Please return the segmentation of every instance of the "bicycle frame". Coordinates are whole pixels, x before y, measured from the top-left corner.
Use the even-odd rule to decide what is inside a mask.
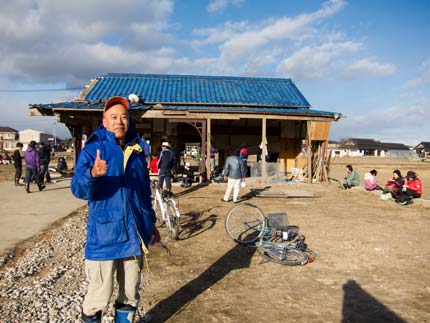
[[[161,217],[161,219],[157,213],[157,220],[165,223],[167,228],[168,232],[172,230],[173,224],[169,216],[168,217],[168,212],[167,208],[169,203],[173,205],[175,212],[175,216],[177,219],[178,224],[180,217],[179,207],[175,200],[172,196],[163,197],[158,188],[158,181],[154,180],[151,183],[151,190],[152,194],[153,206],[154,210],[157,210],[157,206],[159,206]]]
[[[264,259],[286,265],[304,265],[314,260],[316,255],[312,250],[308,248],[305,242],[305,238],[301,233],[298,226],[294,226],[288,225],[287,218],[287,214],[282,212],[272,213],[266,216],[259,208],[254,205],[248,203],[233,207],[227,215],[225,222],[227,232],[233,240],[244,245],[256,247],[259,253]]]

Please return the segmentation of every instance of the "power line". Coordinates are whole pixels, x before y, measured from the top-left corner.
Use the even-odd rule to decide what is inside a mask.
[[[0,89],[0,92],[54,92],[69,91],[82,90],[85,88],[81,88],[65,88],[47,89]]]

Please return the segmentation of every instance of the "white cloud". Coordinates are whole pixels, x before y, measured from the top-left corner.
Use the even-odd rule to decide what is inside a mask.
[[[240,33],[244,32],[250,28],[248,21],[234,22],[226,21],[223,26],[216,28],[202,28],[194,29],[192,32],[193,35],[199,37],[206,37],[202,39],[196,39],[192,41],[193,47],[198,47],[206,45],[215,44],[221,43],[230,39]]]
[[[376,62],[373,58],[366,58],[364,59],[360,59],[355,61],[345,68],[345,72],[346,76],[356,76],[357,74],[368,75],[384,76],[391,75],[396,71],[396,67],[394,65],[390,64]]]
[[[407,81],[404,85],[405,88],[415,88],[423,86],[425,86],[429,87],[430,85],[430,57],[429,57],[420,65],[419,74],[416,78]]]
[[[3,58],[0,62],[0,75],[13,80],[40,82],[49,82],[63,80],[72,84],[87,82],[89,78],[115,70],[144,72],[146,68],[150,72],[164,71],[171,66],[172,55],[176,52],[168,46],[174,45],[176,38],[167,32],[169,26],[167,22],[173,11],[173,0],[126,0],[119,2],[115,0],[94,0],[86,3],[63,0],[50,1],[49,0],[31,1],[9,1],[3,5],[0,14],[0,54]]]
[[[404,102],[392,107],[376,107],[369,112],[364,112],[359,115],[354,115],[341,120],[337,123],[333,123],[332,132],[332,138],[339,138],[358,137],[363,138],[376,138],[381,141],[390,142],[398,142],[410,145],[415,145],[420,143],[416,141],[427,140],[430,138],[430,132],[428,128],[428,120],[430,120],[430,101],[428,97],[416,97],[413,102],[409,103]]]
[[[278,65],[277,70],[281,75],[287,75],[292,76],[296,79],[317,79],[322,77],[330,69],[335,67],[333,66],[338,64],[335,59],[347,53],[351,53],[356,52],[361,49],[363,45],[362,43],[347,41],[348,42],[327,43],[314,47],[304,47],[294,53],[284,60]]]
[[[217,13],[223,11],[230,3],[235,6],[239,6],[245,1],[243,0],[212,0],[209,4],[207,8],[207,11],[210,13]]]
[[[313,24],[323,19],[327,18],[343,9],[345,2],[340,0],[332,0],[324,3],[320,9],[315,12],[298,15],[292,18],[286,17],[271,21],[262,26],[257,26],[247,31],[237,34],[220,46],[221,56],[221,60],[224,64],[233,65],[252,55],[260,50],[264,46],[277,42],[288,40],[293,40],[299,37],[303,37],[303,33],[309,32],[308,28]]]

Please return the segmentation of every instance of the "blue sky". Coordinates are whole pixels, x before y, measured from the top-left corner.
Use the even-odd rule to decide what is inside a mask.
[[[331,138],[336,139],[352,137],[372,138],[387,142],[401,142],[411,145],[430,140],[430,1],[424,0],[320,0],[277,0],[181,0],[100,0],[82,1],[16,0],[3,3],[0,15],[0,125],[22,130],[29,128],[50,132],[55,128],[60,137],[70,136],[62,124],[56,125],[51,117],[28,117],[28,104],[56,102],[72,100],[79,95],[79,90],[41,91],[49,89],[82,88],[93,78],[111,72],[160,73],[278,77],[292,78],[314,109],[339,112],[347,117],[332,125]]]

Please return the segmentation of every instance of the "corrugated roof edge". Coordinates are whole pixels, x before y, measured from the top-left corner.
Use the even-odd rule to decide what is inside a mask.
[[[212,79],[227,80],[225,79],[232,80],[260,80],[281,82],[285,82],[287,81],[294,84],[291,78],[279,78],[257,77],[231,76],[217,76],[205,75],[173,74],[150,74],[128,73],[110,73],[103,75],[99,76],[98,78],[109,77],[128,77],[145,78],[153,76],[158,78],[162,77],[167,78],[178,78],[201,79]]]

